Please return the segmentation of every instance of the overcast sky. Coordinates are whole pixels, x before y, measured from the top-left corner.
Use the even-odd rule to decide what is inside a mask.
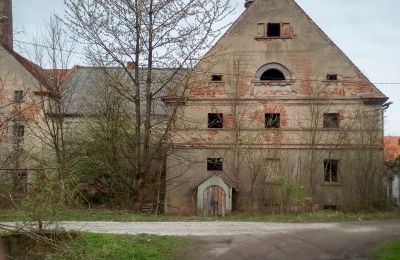
[[[399,83],[390,85],[377,84],[378,88],[386,94],[394,103],[386,113],[385,127],[386,135],[400,135],[400,34],[398,27],[400,23],[400,16],[398,12],[400,8],[400,0],[297,0],[298,3],[329,36],[352,60],[373,83]],[[63,0],[14,0],[13,3],[15,32],[19,32],[15,38],[20,41],[31,41],[33,35],[38,32],[47,18],[54,13],[62,15],[64,11]],[[244,9],[243,5],[246,0],[233,0],[232,4],[237,4],[237,12],[231,17],[233,21]]]

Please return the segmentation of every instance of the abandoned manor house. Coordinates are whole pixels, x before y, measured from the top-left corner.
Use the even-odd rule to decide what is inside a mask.
[[[246,2],[246,10],[197,64],[186,87],[180,85],[164,99],[171,111],[176,107],[176,119],[171,134],[172,149],[167,158],[167,180],[165,210],[169,213],[192,213],[212,215],[224,215],[236,210],[292,210],[301,207],[337,209],[335,208],[351,208],[385,202],[383,148],[383,116],[382,105],[388,98],[374,86],[351,61],[293,0],[257,0]]]
[[[192,69],[184,68],[181,76],[159,98],[154,108],[158,120],[173,118],[170,125],[159,124],[152,132],[169,129],[164,146],[168,148],[165,160],[156,162],[164,167],[165,178],[163,182],[161,203],[166,213],[210,215],[226,215],[236,211],[278,212],[307,211],[322,209],[353,209],[372,208],[386,203],[383,118],[384,104],[388,98],[368,80],[358,68],[313,21],[294,0],[243,0],[246,9],[240,16]],[[108,82],[101,78],[103,68],[82,67],[76,66],[69,70],[47,70],[39,67],[13,50],[12,0],[0,0],[0,183],[5,183],[6,177],[13,176],[11,182],[22,191],[26,191],[30,176],[38,162],[31,158],[50,158],[44,119],[48,107],[52,101],[67,100],[51,92],[53,84],[77,87],[68,99],[72,106],[62,112],[67,120],[84,120],[84,107],[92,96],[101,94],[99,81]],[[154,73],[158,79],[169,70],[165,68]]]

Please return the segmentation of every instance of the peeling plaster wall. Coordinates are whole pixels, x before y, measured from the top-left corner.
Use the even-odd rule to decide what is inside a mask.
[[[12,169],[16,167],[20,169],[29,169],[34,168],[37,163],[33,158],[43,155],[44,146],[40,136],[40,132],[37,127],[43,127],[42,114],[42,109],[40,103],[40,97],[36,96],[33,91],[38,89],[40,85],[38,81],[17,62],[7,51],[0,47],[0,105],[1,109],[0,116],[0,168],[3,168],[0,172],[2,176],[9,176],[9,174],[15,174],[18,172],[3,170],[5,169]],[[12,155],[15,148],[13,140],[13,125],[18,121],[25,127],[22,144],[23,153],[18,158],[18,163],[15,156]],[[22,90],[24,94],[23,102],[14,102],[14,90]]]
[[[167,212],[191,212],[195,204],[192,193],[198,185],[212,174],[206,170],[206,159],[218,155],[226,162],[232,161],[232,151],[238,144],[253,149],[262,149],[263,153],[284,153],[287,158],[287,175],[306,183],[304,159],[311,148],[319,151],[318,174],[313,182],[313,197],[321,207],[325,204],[339,206],[349,202],[342,197],[356,197],[355,171],[361,171],[359,167],[355,170],[351,167],[352,161],[361,154],[360,149],[368,148],[376,163],[377,171],[383,167],[383,119],[380,104],[365,105],[364,97],[385,98],[383,94],[365,78],[359,70],[346,56],[302,11],[292,0],[258,0],[242,15],[198,64],[191,76],[189,86],[185,93],[186,103],[178,105],[176,121],[171,132],[172,152],[167,161],[167,191],[166,204]],[[340,176],[354,176],[352,180],[347,180],[335,185],[323,185],[323,159],[329,158],[333,153],[337,153],[336,159],[340,161]],[[255,75],[262,66],[271,63],[278,63],[285,67],[290,75],[285,81],[277,82],[260,81]],[[269,22],[285,23],[282,38],[276,39],[258,37],[257,24]],[[207,129],[207,113],[224,113],[224,129]],[[339,113],[340,129],[323,129],[323,113]],[[241,196],[245,202],[249,197],[249,165],[242,164]],[[277,130],[265,130],[265,113],[279,113],[281,129]],[[223,171],[227,179],[233,180],[234,170],[228,167]],[[211,74],[222,75],[222,82],[211,82]],[[327,74],[338,74],[338,81],[326,81]],[[317,143],[313,145],[313,136],[317,136]]]

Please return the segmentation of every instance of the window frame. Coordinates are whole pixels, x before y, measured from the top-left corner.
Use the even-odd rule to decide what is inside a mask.
[[[14,90],[14,97],[13,101],[16,102],[23,102],[24,100],[24,94],[23,90]]]
[[[207,160],[207,171],[223,171],[223,159],[221,158],[208,157]]]
[[[265,113],[264,121],[265,125],[265,129],[277,129],[281,128],[281,122],[280,113]],[[267,119],[267,115],[270,115],[272,117],[272,123],[274,123],[275,124],[268,124],[269,120],[271,120],[271,119]],[[278,119],[277,125],[276,123],[273,122],[277,120]],[[277,119],[273,117],[277,116]]]
[[[223,113],[208,113],[208,129],[223,129],[224,127],[224,118]],[[214,120],[211,116],[215,115]],[[213,121],[216,120],[216,122]]]
[[[13,125],[13,138],[16,139],[20,139],[24,137],[25,135],[25,126],[22,124],[18,123]]]
[[[339,183],[339,160],[335,159],[325,159],[323,163],[324,163],[324,183],[328,183],[337,184]]]
[[[340,119],[339,121],[340,114],[336,112],[334,113],[323,113],[323,128],[326,129],[339,129],[340,127]],[[335,119],[333,119],[333,116],[335,116]]]

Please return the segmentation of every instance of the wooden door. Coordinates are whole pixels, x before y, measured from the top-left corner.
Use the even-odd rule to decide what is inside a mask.
[[[210,186],[204,191],[203,198],[203,211],[204,215],[215,216],[224,216],[225,214],[225,202],[226,196],[224,191],[222,187],[218,186]]]

